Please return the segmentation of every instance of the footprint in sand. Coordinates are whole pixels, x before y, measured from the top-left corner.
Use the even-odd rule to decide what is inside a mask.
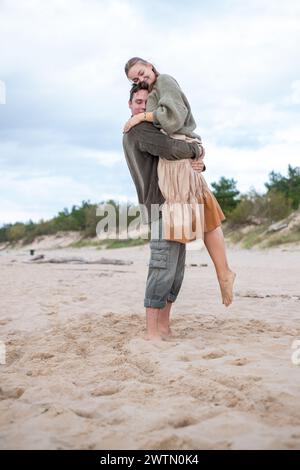
[[[243,366],[251,362],[248,358],[238,358],[232,361],[230,361],[227,363],[233,365],[238,366]]]
[[[225,351],[221,350],[216,350],[214,351],[210,351],[212,352],[203,355],[202,358],[205,359],[215,359],[223,357],[227,354]]]
[[[168,423],[170,426],[176,429],[187,427],[195,424],[198,422],[195,418],[191,417],[180,417],[173,420],[169,420]]]
[[[50,359],[54,357],[54,354],[46,352],[39,352],[31,355],[31,359],[35,359],[46,360]]]
[[[1,388],[0,389],[0,400],[13,399],[18,399],[22,396],[25,391],[25,389],[21,387],[16,387],[18,388],[15,388],[4,390]]]
[[[128,344],[128,349],[130,353],[135,353],[139,354],[144,353],[150,353],[167,350],[171,348],[173,344],[167,341],[151,341],[141,338],[135,338],[131,340],[130,340]]]
[[[191,362],[192,360],[191,358],[185,355],[181,355],[183,356],[179,356],[178,359],[179,361],[186,362]]]
[[[151,361],[149,357],[140,357],[136,356],[132,356],[128,358],[127,363],[130,367],[136,370],[137,369],[139,374],[148,375],[152,376],[153,375],[158,371],[158,368],[154,361]]]
[[[6,365],[9,366],[11,365],[15,362],[21,359],[23,355],[23,354],[20,349],[18,349],[12,350],[8,349],[6,361]]]
[[[121,391],[122,390],[118,387],[112,386],[102,386],[98,387],[91,392],[91,395],[95,397],[104,396],[108,396],[113,395]]]
[[[0,320],[0,326],[4,326],[5,325],[11,321],[13,320],[9,318],[5,319]]]
[[[95,411],[90,411],[82,409],[78,409],[74,410],[75,409],[71,410],[78,416],[82,418],[89,419],[93,419],[98,418],[101,416]]]
[[[165,436],[160,439],[154,440],[149,440],[144,444],[142,448],[149,449],[165,450],[180,449],[186,450],[187,449],[191,449],[195,448],[194,442],[190,439],[186,438],[182,438],[174,434],[170,433],[169,436]]]

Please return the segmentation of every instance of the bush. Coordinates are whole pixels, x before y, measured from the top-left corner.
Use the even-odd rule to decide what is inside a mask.
[[[210,185],[214,188],[213,193],[220,205],[225,215],[228,216],[235,208],[239,202],[238,198],[239,192],[236,187],[237,182],[233,179],[228,179],[224,177],[221,177],[218,183],[214,182]]]
[[[241,198],[239,203],[235,208],[230,214],[228,217],[228,221],[234,224],[241,225],[250,223],[249,222],[249,218],[253,215],[254,207],[254,203],[250,196],[244,194]]]
[[[16,223],[8,228],[7,231],[7,235],[8,241],[12,242],[16,242],[20,240],[25,236],[26,232],[26,228],[24,223]]]
[[[292,210],[292,205],[290,200],[285,197],[285,195],[274,190],[270,190],[267,194],[261,195],[254,190],[252,190],[247,194],[242,196],[240,202],[230,214],[228,218],[229,222],[236,225],[254,223],[258,224],[263,223],[271,223],[282,219],[288,216]]]
[[[288,175],[286,178],[279,173],[275,173],[273,170],[269,175],[269,182],[264,184],[268,190],[268,193],[272,192],[276,192],[283,195],[293,210],[297,210],[299,206],[300,202],[300,167],[294,167],[294,168],[290,165],[288,165]]]

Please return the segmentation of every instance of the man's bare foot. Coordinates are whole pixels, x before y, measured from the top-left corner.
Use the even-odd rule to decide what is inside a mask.
[[[162,341],[163,338],[162,337],[160,334],[156,334],[156,335],[151,334],[151,335],[147,333],[144,337],[145,340],[150,341]]]
[[[230,305],[232,303],[233,299],[233,286],[236,276],[236,275],[233,271],[229,271],[227,276],[225,277],[218,277],[218,279],[221,291],[223,303],[226,307]]]
[[[166,329],[161,329],[163,328],[159,329],[159,332],[160,334],[163,338],[172,337],[172,332],[170,328]]]

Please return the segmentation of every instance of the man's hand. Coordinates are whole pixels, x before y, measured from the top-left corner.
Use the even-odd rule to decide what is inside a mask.
[[[205,150],[202,144],[198,144],[199,149],[200,153],[199,158],[202,159],[204,158],[205,154]]]
[[[191,165],[194,171],[198,172],[202,172],[205,166],[203,160],[203,158],[200,158],[196,160],[190,160]]]
[[[205,151],[204,147],[200,144],[198,144],[200,155],[197,159],[189,161],[191,162],[191,165],[195,172],[201,172],[205,170],[205,165],[203,161],[205,155]]]
[[[144,113],[138,113],[129,119],[126,123],[123,131],[124,133],[128,132],[131,128],[137,125],[143,121],[144,121]]]

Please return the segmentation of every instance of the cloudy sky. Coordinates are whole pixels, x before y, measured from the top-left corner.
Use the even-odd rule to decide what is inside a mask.
[[[129,83],[123,71],[125,62],[132,56],[141,56],[154,63],[161,73],[167,73],[175,77],[188,97],[206,149],[207,180],[210,184],[223,176],[237,179],[239,191],[244,192],[253,187],[262,192],[270,170],[286,173],[288,163],[300,166],[300,66],[299,55],[300,33],[300,0],[190,0],[183,1],[92,0],[0,0],[0,101],[5,99],[5,104],[0,104],[0,225],[9,222],[48,219],[65,207],[71,208],[85,199],[95,203],[107,198],[136,201],[136,193],[122,151],[122,128],[129,115],[128,102]]]

